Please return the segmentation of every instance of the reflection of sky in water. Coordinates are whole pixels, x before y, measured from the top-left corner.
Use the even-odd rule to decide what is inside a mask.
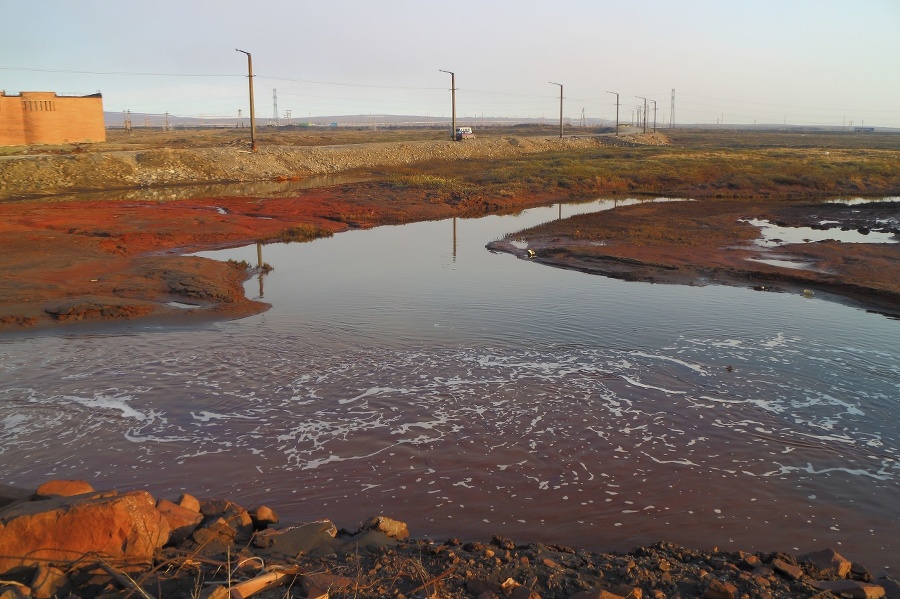
[[[312,243],[264,246],[264,260],[276,267],[262,282],[272,310],[251,318],[184,329],[140,327],[115,335],[40,336],[0,341],[0,471],[7,483],[34,484],[52,476],[105,481],[122,487],[147,485],[169,495],[185,489],[275,505],[288,518],[352,519],[387,510],[407,520],[423,534],[483,537],[486,527],[526,540],[545,533],[558,543],[607,545],[668,539],[774,549],[838,547],[861,561],[899,553],[897,390],[900,386],[900,323],[837,304],[738,288],[670,286],[625,282],[551,268],[484,250],[485,243],[560,215],[555,206],[509,216],[451,220],[344,233]],[[256,263],[255,246],[214,254]],[[606,204],[562,205],[563,217]],[[259,293],[255,278],[246,285],[251,296]]]
[[[820,230],[807,227],[784,227],[773,224],[766,220],[754,219],[749,219],[745,221],[754,226],[759,227],[763,238],[757,241],[759,245],[770,247],[795,243],[807,243],[834,240],[844,243],[895,243],[899,241],[896,236],[891,233],[871,232],[864,234],[854,230],[843,231],[839,228],[833,228],[825,230]]]

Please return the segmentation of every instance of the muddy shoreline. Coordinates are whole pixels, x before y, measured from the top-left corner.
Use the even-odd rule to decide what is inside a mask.
[[[900,314],[900,200],[859,203],[759,201],[729,202],[703,200],[694,202],[649,203],[576,217],[512,234],[506,239],[487,244],[488,250],[505,252],[546,265],[632,281],[699,286],[715,284],[748,287],[761,292],[790,293],[836,301],[899,318]],[[802,237],[804,228],[821,232],[826,239],[816,242],[765,241],[751,221],[777,224],[786,232],[796,229]],[[860,242],[872,233],[879,233],[883,242],[861,243],[839,241],[842,235]]]
[[[312,522],[281,522],[275,506],[259,505],[246,508],[226,499],[198,498],[186,492],[177,498],[155,498],[146,491],[95,490],[87,481],[50,480],[34,490],[0,486],[0,590],[5,596],[42,599],[58,596],[97,597],[201,597],[205,599],[236,597],[282,598],[295,597],[425,597],[540,599],[604,599],[686,597],[763,599],[797,597],[898,597],[900,584],[887,572],[873,572],[828,547],[798,556],[778,551],[762,552],[699,550],[662,542],[619,553],[591,552],[573,547],[514,540],[487,532],[480,540],[449,539],[442,541],[419,539],[397,515],[375,514],[347,530],[325,518]]]

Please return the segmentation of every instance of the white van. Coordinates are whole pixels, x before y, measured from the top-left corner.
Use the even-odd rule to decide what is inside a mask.
[[[456,140],[472,139],[476,138],[474,134],[471,127],[456,127]]]

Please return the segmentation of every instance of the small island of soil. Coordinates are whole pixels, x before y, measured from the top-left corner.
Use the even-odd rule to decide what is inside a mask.
[[[512,234],[505,239],[487,244],[490,250],[503,251],[544,264],[632,281],[696,285],[719,284],[750,287],[760,291],[801,293],[852,304],[894,316],[900,313],[900,202],[884,200],[853,204],[817,201],[707,199],[698,201],[646,202],[560,220]],[[762,244],[761,221],[784,227],[808,227],[825,233],[823,241],[787,243],[775,239]],[[843,232],[853,232],[859,237],[879,232],[888,242],[852,243],[837,241]],[[834,232],[835,239],[827,239],[829,230]]]

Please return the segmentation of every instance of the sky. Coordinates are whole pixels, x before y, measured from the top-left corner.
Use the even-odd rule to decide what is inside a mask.
[[[461,0],[296,0],[292,1],[172,0],[0,0],[0,91],[38,91],[85,94],[101,91],[106,111],[218,117],[249,113],[247,57],[235,48],[252,53],[257,119],[274,117],[273,93],[276,89],[279,118],[290,112],[295,122],[309,116],[390,114],[450,117],[450,75],[439,71],[455,71],[458,117],[559,118],[559,87],[549,82],[563,83],[565,118],[615,119],[617,92],[622,122],[647,98],[651,117],[655,100],[659,125],[668,124],[674,89],[675,124],[709,123],[900,127],[900,0]]]

